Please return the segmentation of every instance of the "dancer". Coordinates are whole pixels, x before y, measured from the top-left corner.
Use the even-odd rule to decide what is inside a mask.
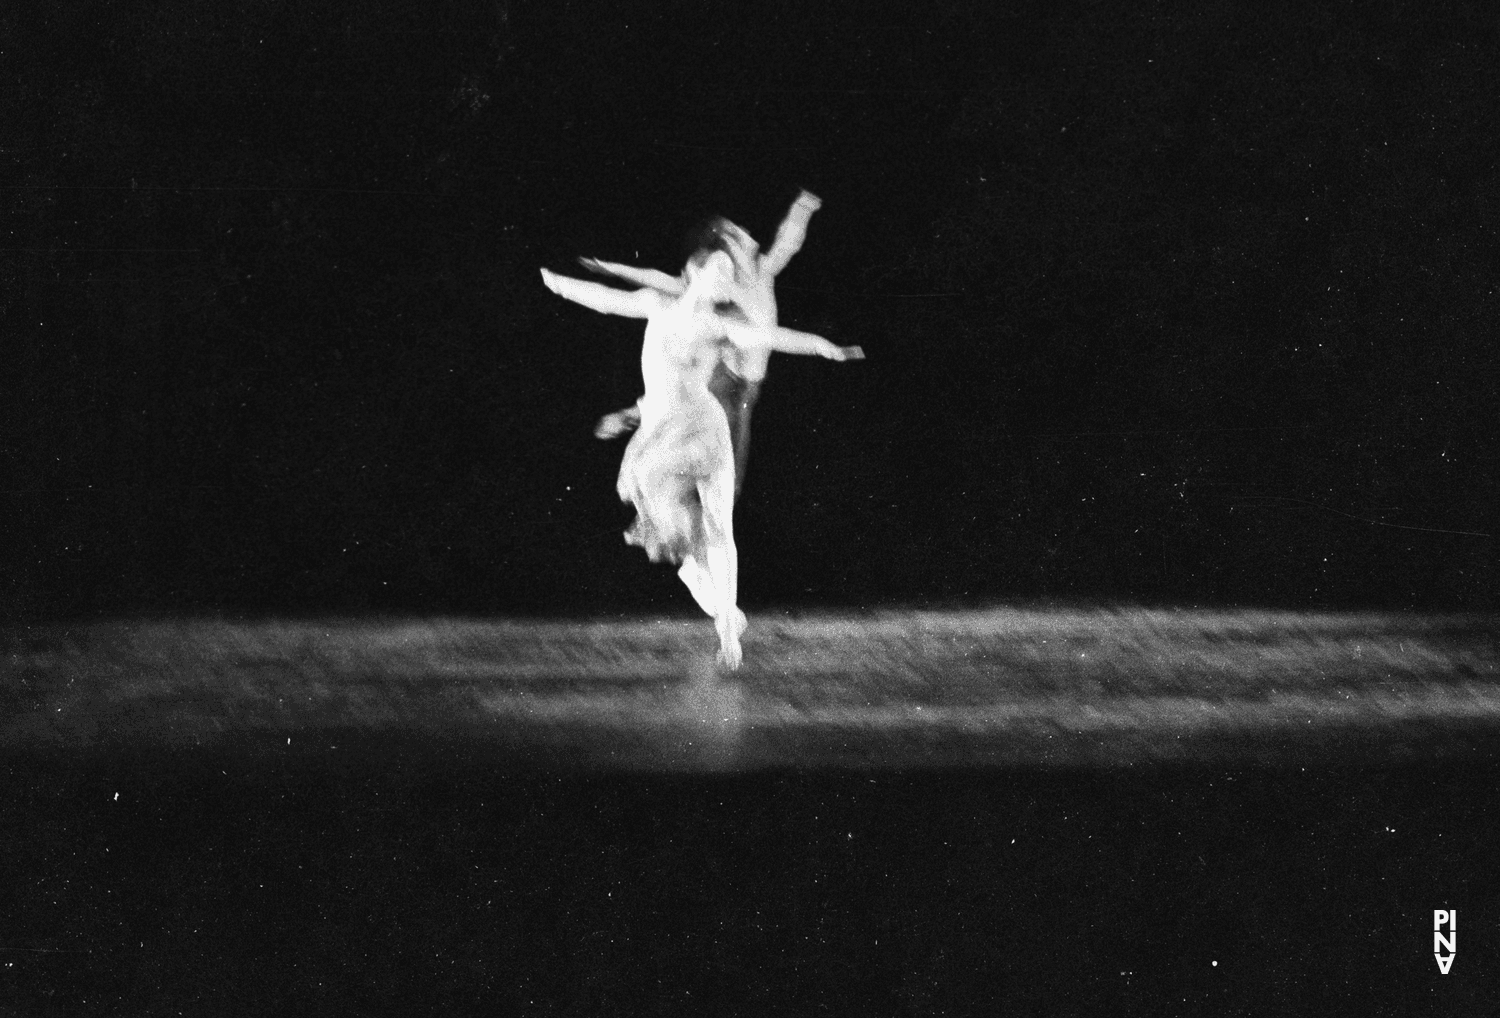
[[[680,562],[679,576],[701,608],[715,621],[720,643],[719,660],[730,668],[739,667],[745,618],[737,606],[737,558],[732,529],[734,462],[727,418],[707,384],[728,343],[737,352],[814,354],[841,361],[863,358],[859,347],[839,347],[821,337],[785,328],[757,326],[730,317],[715,309],[732,284],[734,265],[727,251],[719,248],[696,253],[685,268],[683,293],[675,299],[651,287],[628,291],[542,271],[545,286],[560,296],[600,312],[647,320],[641,363],[645,394],[639,402],[640,423],[626,450],[616,486],[621,499],[634,504],[638,517],[626,534],[626,542],[642,547],[652,560]]]
[[[778,323],[778,310],[774,290],[775,278],[801,248],[811,216],[821,207],[821,200],[803,189],[779,227],[771,249],[762,254],[757,243],[746,231],[721,216],[710,221],[703,238],[707,246],[719,246],[729,254],[735,266],[735,279],[725,298],[737,306],[752,326],[775,327]],[[735,499],[739,497],[748,460],[751,416],[766,373],[769,351],[730,348],[710,379],[709,388],[724,408],[729,424],[735,461]],[[643,269],[585,257],[579,261],[589,270],[614,276],[674,297],[683,294],[686,285],[683,277],[673,277],[656,269]],[[640,425],[639,408],[632,407],[604,416],[596,426],[595,435],[602,439],[613,438]]]

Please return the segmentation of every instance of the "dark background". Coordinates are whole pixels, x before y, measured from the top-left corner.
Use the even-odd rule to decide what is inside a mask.
[[[757,415],[754,454],[736,525],[746,606],[932,604],[1043,598],[1465,609],[1495,606],[1494,285],[1500,264],[1495,22],[1485,4],[897,4],[637,5],[400,0],[295,5],[28,3],[0,13],[6,68],[0,87],[0,297],[7,363],[0,379],[0,607],[13,618],[145,611],[627,613],[691,610],[671,570],[652,567],[619,537],[630,515],[612,493],[622,444],[595,442],[592,421],[638,395],[640,324],[587,313],[543,290],[536,271],[588,253],[676,270],[683,232],[704,213],[726,213],[766,243],[799,186],[826,201],[780,288],[784,323],[866,347],[863,365],[777,357]]]
[[[691,614],[686,591],[619,538],[629,516],[612,492],[622,446],[592,439],[594,418],[636,397],[641,324],[599,317],[547,293],[536,272],[590,254],[675,269],[688,225],[720,211],[767,241],[799,186],[826,201],[780,287],[784,323],[866,348],[864,364],[777,357],[756,416],[751,474],[735,519],[745,606],[948,605],[1039,599],[1486,610],[1496,607],[1493,320],[1497,306],[1496,23],[1489,3],[811,3],[167,2],[0,5],[0,615],[12,621],[146,613]],[[474,749],[341,734],[304,746],[0,760],[0,1014],[526,1013],[1263,1013],[1469,1013],[1478,1008],[1497,936],[1495,755],[1393,767],[799,774],[643,779],[514,769]],[[1466,931],[1451,977],[1431,959],[1431,910],[1458,907]]]
[[[1419,763],[1396,769],[1250,768],[1092,772],[779,773],[715,780],[502,772],[473,750],[344,741],[336,754],[310,745],[253,758],[197,753],[35,761],[3,767],[0,805],[28,823],[0,825],[0,849],[17,881],[0,880],[0,1013],[30,1016],[111,1014],[826,1015],[1483,1015],[1492,1010],[1500,911],[1495,870],[1494,762]],[[1432,951],[1433,908],[1458,908],[1460,933],[1452,972],[1440,976]]]

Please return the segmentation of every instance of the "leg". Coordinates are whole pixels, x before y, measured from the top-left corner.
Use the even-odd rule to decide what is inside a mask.
[[[758,396],[759,384],[750,382],[732,370],[721,360],[716,366],[709,380],[709,389],[724,410],[729,429],[735,464],[734,491],[736,502],[741,487],[744,469],[748,456],[748,410]]]
[[[760,391],[760,382],[745,381],[739,401],[738,412],[730,418],[732,443],[735,457],[734,497],[737,503],[742,488],[748,461],[751,415]]]
[[[684,557],[678,576],[687,587],[698,605],[711,618],[716,618],[719,613],[712,577],[706,566],[690,553]]]
[[[732,535],[733,475],[726,468],[699,484],[699,495],[703,508],[702,524],[707,572],[713,586],[717,611],[715,619],[720,642],[719,660],[731,669],[739,668],[742,658],[740,638],[746,626],[746,618],[737,605],[737,553]]]

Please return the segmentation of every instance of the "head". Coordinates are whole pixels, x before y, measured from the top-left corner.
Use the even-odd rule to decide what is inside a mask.
[[[699,291],[714,300],[723,299],[735,274],[734,264],[728,253],[718,249],[696,251],[684,267],[684,277],[689,289]]]
[[[718,222],[718,232],[737,265],[752,261],[759,255],[759,246],[746,230],[726,219],[720,218]]]
[[[735,279],[742,282],[753,276],[755,260],[759,252],[758,246],[746,231],[722,216],[715,216],[699,223],[689,235],[689,262],[704,259],[715,252],[722,252],[728,256],[732,264]]]

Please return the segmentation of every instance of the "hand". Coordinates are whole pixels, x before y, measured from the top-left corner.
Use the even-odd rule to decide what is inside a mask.
[[[842,347],[834,347],[833,353],[830,354],[830,359],[841,361],[864,360],[865,356],[861,347],[857,346],[846,346]]]
[[[806,190],[802,190],[796,200],[796,204],[802,205],[814,212],[818,210],[822,207],[822,202],[817,196]]]
[[[544,284],[549,291],[556,293],[558,292],[557,281],[558,276],[543,267],[540,271]]]
[[[626,432],[638,428],[640,421],[639,411],[633,407],[626,410],[618,411],[604,416],[597,422],[594,433],[596,438],[603,440],[613,439]]]

